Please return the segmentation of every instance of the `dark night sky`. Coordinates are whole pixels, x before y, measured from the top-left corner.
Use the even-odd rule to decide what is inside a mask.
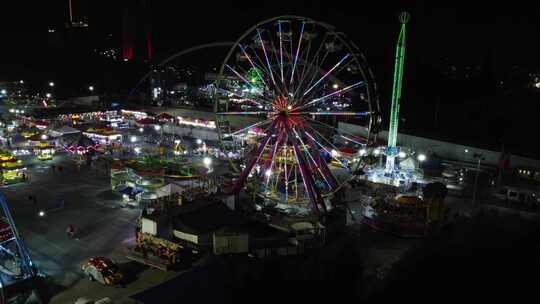
[[[495,148],[500,147],[501,139],[516,153],[533,155],[536,151],[527,150],[518,144],[524,141],[518,134],[531,125],[540,110],[534,101],[538,99],[538,94],[529,92],[518,83],[512,87],[497,87],[500,81],[507,83],[540,69],[540,45],[538,41],[540,25],[540,6],[491,1],[488,5],[471,1],[435,3],[431,1],[191,1],[163,1],[152,1],[152,23],[156,60],[188,47],[201,43],[233,40],[258,21],[278,15],[288,14],[301,15],[332,24],[358,44],[365,54],[374,71],[381,90],[382,108],[388,108],[393,68],[394,45],[398,29],[397,15],[404,9],[412,14],[409,30],[404,95],[402,110],[404,121],[401,128],[406,132]],[[52,43],[47,31],[50,26],[61,30],[67,14],[67,0],[49,1],[10,1],[2,4],[0,27],[4,42],[0,50],[0,79],[34,79],[40,81],[50,78],[73,83],[79,78],[81,82],[89,82],[106,73],[89,59],[81,57],[79,52],[74,52],[70,43]],[[120,42],[122,7],[129,1],[81,0],[87,7],[90,26],[88,35],[83,38],[90,46],[103,44],[103,36],[114,34],[108,44],[119,47]],[[475,70],[477,75],[463,81],[459,75],[468,74],[467,68]],[[438,102],[440,115],[438,123],[434,121],[434,109]],[[457,79],[444,73],[450,69],[457,69]],[[106,83],[108,78],[102,77],[101,82]],[[129,79],[127,85],[137,81]]]

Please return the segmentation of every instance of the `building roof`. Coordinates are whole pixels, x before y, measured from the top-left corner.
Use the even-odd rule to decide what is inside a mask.
[[[240,216],[225,206],[223,203],[214,201],[206,204],[203,202],[195,202],[187,206],[200,204],[204,204],[197,208],[189,207],[176,213],[173,219],[173,229],[192,234],[205,234],[214,232],[224,227],[232,228],[245,224],[245,220]]]
[[[69,126],[68,126],[65,125],[61,127],[54,130],[54,132],[58,133],[60,135],[69,134],[78,133],[81,131],[77,129]]]

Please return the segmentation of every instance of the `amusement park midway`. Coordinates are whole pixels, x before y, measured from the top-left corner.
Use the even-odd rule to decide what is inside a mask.
[[[189,276],[189,273],[166,272],[153,268],[146,268],[126,258],[125,247],[135,243],[135,231],[140,214],[140,210],[125,203],[120,194],[111,191],[110,173],[105,172],[95,165],[74,163],[69,153],[60,151],[50,160],[43,161],[29,155],[18,156],[26,163],[28,180],[23,183],[6,186],[2,189],[11,208],[12,214],[17,220],[17,226],[33,260],[45,277],[44,282],[51,294],[43,293],[42,297],[50,296],[50,303],[65,303],[82,296],[90,296],[97,299],[107,297],[112,299],[128,301],[129,297],[148,288],[179,276]],[[135,278],[123,288],[112,288],[82,279],[79,266],[91,256],[106,256],[113,259]],[[381,261],[381,254],[372,257],[370,269],[375,273],[377,269],[386,267],[387,259],[396,259],[418,241],[405,239],[391,249],[373,248],[387,257]],[[346,195],[352,216],[349,220],[351,225],[361,224],[365,206],[355,200],[359,194],[352,191]],[[470,201],[454,194],[446,198],[449,208],[468,214],[472,211]],[[198,111],[175,109],[168,112],[177,115],[197,117],[201,119],[212,114]],[[75,225],[79,231],[76,239],[67,238],[65,232],[68,225]],[[198,147],[198,139],[185,137],[182,142],[191,149]],[[220,175],[227,171],[224,161],[214,160],[215,169]],[[125,134],[141,134],[138,127],[123,130]],[[160,133],[150,131],[140,137],[154,138]],[[195,161],[201,161],[201,155],[188,156]],[[470,183],[474,177],[469,174],[464,177]],[[218,145],[209,141],[207,146]],[[147,143],[146,148],[151,147],[152,143]],[[33,195],[37,200],[28,199]],[[195,263],[205,263],[203,259]]]
[[[219,42],[190,46],[158,62],[153,55],[149,0],[124,7],[123,50],[80,47],[106,62],[100,76],[81,87],[62,79],[0,81],[0,303],[163,303],[194,301],[205,303],[254,303],[338,301],[347,294],[356,302],[389,300],[433,301],[449,294],[459,300],[473,292],[485,300],[486,289],[470,289],[480,279],[489,285],[489,293],[506,295],[506,289],[524,268],[538,261],[537,231],[540,212],[540,161],[511,153],[502,142],[501,150],[487,150],[488,145],[465,145],[403,133],[401,103],[412,104],[414,98],[402,99],[406,91],[408,37],[415,34],[414,16],[403,11],[393,21],[396,39],[393,71],[380,74],[393,76],[392,87],[382,92],[366,54],[370,49],[335,26],[315,18],[281,14],[245,27],[243,34]],[[65,31],[69,41],[93,26],[79,10],[81,1],[68,1],[68,20]],[[193,58],[209,50],[224,48],[218,56],[204,56],[202,64]],[[113,71],[130,85],[121,86]],[[107,46],[117,38],[108,34]],[[532,86],[540,89],[540,75]],[[491,275],[494,269],[501,269],[501,275]],[[50,37],[58,30],[49,26]],[[139,81],[131,80],[132,75],[142,76]]]

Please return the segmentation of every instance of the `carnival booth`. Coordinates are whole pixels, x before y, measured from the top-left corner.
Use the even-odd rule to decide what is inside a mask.
[[[159,122],[156,120],[152,118],[148,117],[145,118],[137,120],[136,121],[135,123],[137,127],[141,127],[142,128],[147,127],[158,124]]]
[[[32,121],[32,123],[35,127],[41,130],[44,130],[48,128],[49,124],[47,121],[41,120],[36,120]]]
[[[26,169],[22,161],[15,158],[10,152],[6,151],[0,151],[0,156],[1,178],[3,184],[12,184],[20,182],[25,181],[26,177]]]
[[[34,148],[34,152],[38,159],[43,161],[46,160],[52,160],[55,153],[55,147],[51,145],[48,143],[43,142],[38,145],[38,146]]]
[[[174,122],[175,118],[175,117],[166,113],[162,113],[158,115],[154,118],[156,119],[161,123],[169,123]]]
[[[140,120],[145,118],[149,115],[146,112],[129,110],[122,109],[121,112],[121,114],[124,119],[135,120]]]
[[[122,144],[122,134],[110,128],[88,128],[83,134],[96,142],[101,145],[118,144]]]
[[[178,124],[180,125],[184,125],[194,127],[211,129],[215,129],[216,127],[215,121],[214,121],[203,119],[194,118],[184,117],[179,116],[175,118],[179,119],[178,120]]]
[[[112,111],[108,111],[102,112],[103,111],[86,112],[76,113],[60,114],[58,117],[59,120],[61,120],[69,122],[73,124],[79,124],[87,122],[94,122],[98,121],[102,118],[100,117],[116,115],[117,111],[111,110]]]

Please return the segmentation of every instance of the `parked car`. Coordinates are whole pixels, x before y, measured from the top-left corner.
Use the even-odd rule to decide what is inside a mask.
[[[123,276],[118,267],[113,261],[107,258],[103,257],[96,257],[88,260],[89,261],[82,266],[83,273],[88,277],[90,281],[97,281],[105,285],[115,285],[121,282]]]

